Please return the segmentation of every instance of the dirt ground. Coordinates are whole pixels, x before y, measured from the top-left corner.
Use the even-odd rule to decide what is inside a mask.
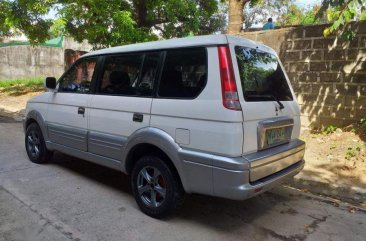
[[[326,133],[307,130],[303,131],[301,137],[306,143],[306,151],[305,156],[306,164],[304,169],[295,179],[290,185],[301,190],[332,197],[338,199],[366,207],[366,128],[358,124],[341,129],[339,128],[332,133],[324,134]],[[24,109],[29,98],[42,92],[31,92],[26,94],[15,96],[7,95],[0,92],[0,115],[11,117],[20,120],[24,114]]]
[[[366,128],[358,124],[342,128],[338,128],[332,133],[326,134],[322,132],[308,131],[303,131],[301,137],[306,143],[306,149],[305,158],[306,164],[304,169],[295,179],[294,185],[302,189],[307,189],[317,193],[342,199],[362,206],[366,206],[366,148],[365,144],[366,136]]]
[[[0,115],[1,115],[14,118],[18,120],[20,120],[24,114],[25,109],[27,101],[32,97],[42,92],[38,91],[39,92],[30,92],[25,94],[19,95],[10,95],[3,93],[0,90]]]

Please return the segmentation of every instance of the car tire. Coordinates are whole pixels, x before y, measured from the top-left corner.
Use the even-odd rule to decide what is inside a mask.
[[[53,153],[51,151],[47,150],[46,146],[42,132],[40,128],[37,123],[32,123],[27,127],[25,135],[25,146],[27,154],[30,160],[31,161],[35,163],[40,164],[48,162],[51,158]]]
[[[149,155],[150,156],[145,156],[139,159],[133,168],[131,180],[132,188],[135,199],[142,212],[154,218],[163,218],[169,215],[183,203],[184,196],[184,192],[179,181],[179,177],[160,157]]]

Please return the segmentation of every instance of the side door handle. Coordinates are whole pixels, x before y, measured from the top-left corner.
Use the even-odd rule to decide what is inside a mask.
[[[143,122],[143,114],[139,113],[134,113],[133,116],[133,121],[136,122]]]
[[[85,107],[78,107],[78,114],[83,115],[84,118],[85,111]]]

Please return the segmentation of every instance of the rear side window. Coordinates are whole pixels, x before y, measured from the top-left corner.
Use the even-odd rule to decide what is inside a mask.
[[[99,89],[99,92],[103,94],[131,96],[137,95],[136,84],[138,82],[143,59],[143,54],[129,54],[131,55],[111,56],[106,57],[103,72],[102,78]]]
[[[58,92],[81,93],[85,94],[90,93],[90,88],[93,75],[97,60],[96,58],[91,58],[89,59],[82,59],[70,68],[62,77],[59,82]]]
[[[246,101],[271,101],[275,100],[282,101],[292,101],[293,99],[291,92],[283,71],[275,55],[250,48],[236,46],[235,51],[240,75],[241,83],[243,90],[243,94]]]
[[[198,48],[193,48],[173,50],[168,50],[166,56],[160,81],[158,91],[158,96],[165,98],[192,99],[196,98],[201,92],[205,86],[207,81],[207,56],[206,49],[202,47]]]

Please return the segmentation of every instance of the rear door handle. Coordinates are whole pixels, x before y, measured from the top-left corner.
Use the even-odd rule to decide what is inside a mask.
[[[139,113],[134,113],[133,116],[133,121],[136,122],[143,122],[143,114]]]
[[[83,115],[84,118],[85,111],[85,107],[78,107],[78,114]]]

